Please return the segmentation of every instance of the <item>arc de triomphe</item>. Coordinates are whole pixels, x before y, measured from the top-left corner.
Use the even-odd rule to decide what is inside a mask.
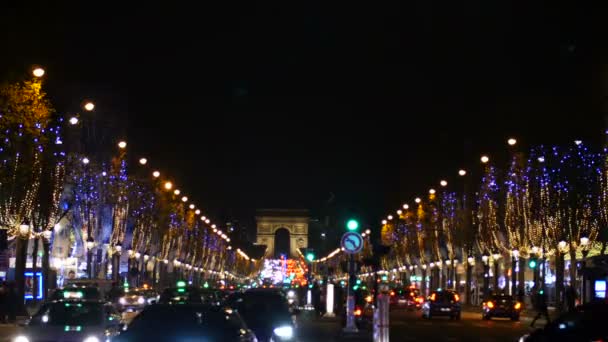
[[[256,244],[266,246],[266,256],[273,257],[275,252],[275,234],[277,230],[283,228],[290,232],[290,243],[289,258],[298,258],[297,248],[308,248],[308,233],[309,215],[308,210],[301,209],[261,209],[256,211],[257,233]]]

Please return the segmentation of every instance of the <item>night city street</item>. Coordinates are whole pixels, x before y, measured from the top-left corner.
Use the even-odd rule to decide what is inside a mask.
[[[607,6],[593,2],[391,1],[374,2],[146,2],[3,2],[0,6],[0,326],[0,342],[131,342],[135,341],[274,342],[409,342],[467,342],[608,341],[608,56],[605,34]]]

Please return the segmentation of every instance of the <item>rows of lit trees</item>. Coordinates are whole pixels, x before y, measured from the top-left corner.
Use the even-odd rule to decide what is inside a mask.
[[[480,178],[472,178],[472,174],[466,170],[459,170],[458,186],[449,186],[447,181],[441,180],[437,189],[430,189],[426,198],[416,198],[413,205],[406,204],[382,221],[382,242],[393,247],[390,254],[383,259],[383,269],[406,272],[412,275],[421,274],[423,279],[430,277],[430,287],[453,287],[460,283],[456,270],[461,263],[465,271],[465,292],[469,293],[473,279],[479,275],[484,291],[488,291],[490,279],[494,281],[493,288],[498,288],[499,275],[505,275],[507,289],[516,294],[524,292],[525,273],[530,259],[538,260],[539,267],[533,270],[535,286],[545,286],[544,275],[551,273],[555,274],[556,300],[560,301],[565,285],[565,260],[584,260],[590,254],[603,254],[606,248],[608,228],[608,154],[606,149],[593,150],[577,140],[569,146],[537,146],[525,151],[516,149],[516,139],[509,139],[510,155],[508,163],[501,165],[492,162],[488,156],[481,156],[483,170]],[[577,263],[570,261],[568,273],[572,285],[577,287]]]
[[[28,244],[33,242],[32,265],[35,271],[38,255],[42,257],[42,273],[47,293],[50,267],[49,254],[56,239],[67,239],[71,248],[68,256],[86,260],[87,275],[91,278],[112,278],[117,280],[121,254],[127,253],[129,273],[138,281],[169,281],[168,277],[187,277],[196,282],[215,278],[241,279],[254,273],[261,263],[233,250],[230,237],[204,215],[188,197],[179,190],[168,176],[150,168],[147,157],[130,162],[126,140],[116,141],[110,157],[106,157],[98,148],[91,148],[91,141],[84,138],[91,127],[84,127],[84,116],[94,114],[95,105],[91,102],[84,103],[82,115],[64,116],[55,111],[43,89],[44,69],[36,68],[31,79],[1,84],[0,89],[0,216],[0,229],[5,230],[16,257],[15,270],[18,291],[23,296]]]

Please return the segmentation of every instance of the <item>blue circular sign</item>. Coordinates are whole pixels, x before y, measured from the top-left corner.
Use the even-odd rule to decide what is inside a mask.
[[[355,232],[347,232],[342,236],[341,243],[341,247],[344,248],[344,251],[349,254],[354,254],[358,253],[362,250],[363,246],[363,238],[359,233]]]

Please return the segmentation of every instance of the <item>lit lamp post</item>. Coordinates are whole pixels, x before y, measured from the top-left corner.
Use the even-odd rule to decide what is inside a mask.
[[[46,230],[42,232],[43,249],[42,264],[42,272],[43,292],[42,294],[44,299],[48,298],[49,283],[50,259],[49,250],[50,252],[50,242],[52,235],[52,230]]]
[[[555,274],[556,278],[556,301],[562,305],[559,305],[558,308],[563,307],[563,304],[562,300],[564,292],[564,271],[565,267],[564,262],[564,256],[568,248],[568,243],[564,240],[559,241],[557,246],[556,261],[556,270]]]
[[[517,294],[517,272],[516,272],[519,256],[519,250],[514,248],[511,252],[511,294],[514,298]]]
[[[582,248],[582,260],[581,271],[582,275],[581,280],[582,289],[581,294],[582,294],[581,299],[582,297],[581,303],[583,304],[588,301],[587,300],[587,295],[586,272],[586,259],[589,252],[589,238],[585,236],[584,236],[580,238],[580,244]]]
[[[136,282],[136,286],[140,286],[141,276],[141,267],[140,263],[141,253],[137,252],[134,253],[135,262],[135,266],[134,266],[137,270]]]
[[[87,270],[88,278],[91,279],[93,278],[92,259],[93,253],[93,249],[95,245],[95,243],[92,236],[88,236],[86,243],[87,253]]]
[[[470,304],[469,305],[473,303],[471,294],[472,272],[472,271],[475,266],[475,258],[471,255],[467,257],[466,274],[466,304]]]
[[[489,254],[488,256],[485,252],[482,256],[482,260],[484,265],[483,269],[484,275],[483,283],[484,299],[488,296],[489,288]]]
[[[143,257],[142,274],[142,282],[144,282],[145,284],[147,277],[147,267],[150,256],[149,257],[148,253],[144,253]]]
[[[446,284],[446,288],[450,289],[453,288],[452,275],[452,269],[453,271],[452,263],[450,259],[446,259],[445,261],[446,267],[447,279]]]
[[[501,255],[501,254],[496,251],[497,252],[494,252],[492,256],[494,265],[494,290],[497,294],[498,291],[499,283],[499,264],[498,260],[500,259]]]

